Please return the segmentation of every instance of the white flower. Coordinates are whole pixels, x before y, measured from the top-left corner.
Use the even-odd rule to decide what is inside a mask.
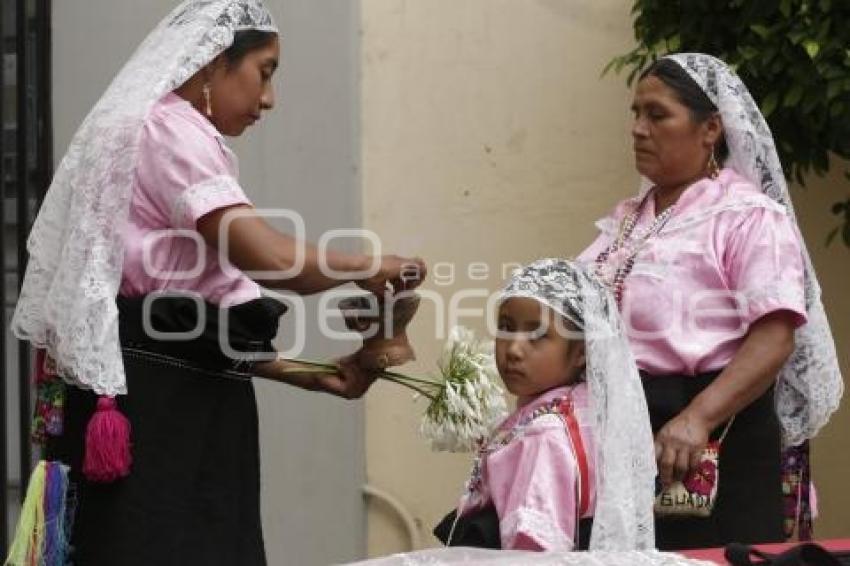
[[[492,341],[484,342],[477,339],[472,331],[463,327],[455,327],[451,331],[439,364],[441,376],[434,394],[421,423],[421,432],[430,442],[433,450],[468,451],[476,449],[492,430],[506,415],[507,409],[502,389],[498,384],[498,374],[495,364]]]

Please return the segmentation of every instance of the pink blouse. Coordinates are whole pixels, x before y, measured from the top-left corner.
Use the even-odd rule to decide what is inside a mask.
[[[217,250],[207,245],[196,229],[196,222],[206,214],[225,207],[251,203],[239,185],[237,160],[213,125],[188,102],[170,92],[154,106],[146,119],[141,133],[139,155],[128,223],[124,237],[125,253],[120,294],[126,296],[140,296],[156,290],[193,290],[214,304],[237,304],[260,296],[260,287],[237,269],[224,269]]]
[[[552,413],[544,414],[523,425],[534,411],[560,398],[571,396],[587,458],[590,484],[587,517],[592,516],[595,508],[595,476],[593,419],[588,409],[587,385],[582,383],[572,387],[560,387],[549,391],[518,409],[499,426],[481,456],[478,481],[474,474],[459,507],[461,514],[493,503],[499,518],[502,549],[549,550],[573,550],[578,510],[577,494],[579,477],[578,465],[562,417]],[[503,446],[499,441],[500,435],[515,435]]]
[[[729,363],[742,342],[750,324],[768,313],[783,310],[793,313],[797,327],[806,322],[802,259],[799,234],[781,206],[731,169],[723,169],[716,180],[704,179],[689,187],[681,196],[668,222],[638,250],[634,266],[623,287],[622,313],[637,365],[651,374],[695,374],[722,369]],[[641,204],[641,196],[618,203],[612,215],[599,221],[600,235],[578,258],[591,263],[616,238],[622,219]],[[655,219],[654,197],[650,194],[638,219],[632,238],[639,239]],[[613,253],[611,261],[623,260]]]

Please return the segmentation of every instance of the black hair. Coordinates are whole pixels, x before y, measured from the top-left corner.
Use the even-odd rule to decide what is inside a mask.
[[[651,76],[657,78],[674,91],[679,101],[689,109],[692,120],[696,123],[703,123],[719,110],[699,86],[679,64],[670,59],[657,59],[648,68],[641,73],[639,80]],[[717,161],[721,164],[728,158],[729,152],[725,137],[722,133],[715,149]]]
[[[265,47],[271,43],[278,34],[269,31],[253,30],[242,30],[235,33],[232,45],[225,50],[224,54],[228,67],[232,68],[237,66],[248,53],[256,49]]]

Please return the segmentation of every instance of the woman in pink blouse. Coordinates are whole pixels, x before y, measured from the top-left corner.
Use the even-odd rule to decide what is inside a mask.
[[[815,433],[838,403],[828,389],[840,392],[840,377],[814,274],[800,239],[770,132],[743,84],[721,61],[701,54],[681,54],[657,60],[641,76],[632,102],[635,164],[645,183],[639,195],[618,204],[612,214],[599,222],[600,235],[579,257],[594,264],[617,297],[637,364],[641,370],[655,436],[655,447],[661,485],[681,479],[694,468],[704,447],[734,418],[721,448],[719,492],[711,518],[656,519],[657,547],[667,549],[719,546],[732,541],[752,543],[784,540],[780,448],[800,443]],[[790,398],[798,382],[825,383],[822,391]],[[802,433],[794,415],[813,414]]]
[[[322,259],[314,246],[273,229],[256,211],[240,185],[237,164],[223,137],[240,135],[274,105],[272,77],[279,63],[278,30],[261,0],[186,0],[174,9],[149,35],[83,123],[54,177],[28,242],[31,258],[12,327],[18,336],[46,352],[47,364],[39,364],[39,411],[49,459],[62,464],[50,469],[70,478],[67,518],[74,522],[63,526],[64,513],[49,520],[50,532],[70,534],[70,540],[52,541],[57,553],[72,548],[71,557],[57,557],[55,563],[143,565],[160,564],[265,565],[260,515],[258,420],[251,375],[260,354],[274,355],[272,344],[284,306],[261,295],[260,285],[305,295],[352,282],[383,297],[388,288],[415,287],[425,274],[422,260],[327,252]],[[338,374],[288,373],[277,376],[300,386],[352,398],[362,395],[375,377],[342,360]]]

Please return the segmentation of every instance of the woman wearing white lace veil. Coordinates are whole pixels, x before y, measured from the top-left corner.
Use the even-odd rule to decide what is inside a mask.
[[[816,434],[837,407],[843,388],[830,329],[820,299],[820,289],[796,223],[788,191],[769,128],[743,83],[723,62],[703,54],[675,54],[656,61],[640,77],[632,108],[635,114],[633,130],[636,166],[645,179],[638,196],[620,203],[611,216],[597,223],[602,233],[580,258],[596,264],[599,273],[615,291],[644,383],[653,424],[660,476],[665,485],[693,469],[704,446],[734,417],[720,450],[718,500],[710,518],[656,520],[656,535],[659,549],[717,546],[731,541],[756,542],[783,540],[796,525],[802,538],[809,536],[807,521],[807,440]],[[801,446],[787,462],[786,478],[790,483],[792,516],[783,524],[780,449]]]
[[[259,458],[256,403],[250,377],[252,353],[270,352],[283,306],[261,296],[260,286],[245,273],[274,275],[261,280],[265,286],[307,294],[353,282],[378,294],[400,281],[403,269],[413,263],[422,275],[422,261],[329,252],[323,260],[338,276],[325,275],[314,247],[274,230],[258,216],[239,184],[236,162],[222,136],[238,136],[274,105],[271,79],[279,59],[278,29],[261,0],[187,0],[176,7],[146,38],[81,125],[56,173],[28,240],[30,260],[12,326],[16,335],[40,349],[38,435],[45,437],[49,459],[62,464],[47,468],[47,493],[56,493],[56,477],[65,480],[60,514],[17,538],[8,563],[29,565],[41,551],[55,556],[68,542],[54,523],[66,515],[73,520],[71,561],[80,564],[265,564],[259,509]],[[348,397],[362,396],[373,378],[345,362],[338,375],[286,374],[291,383]],[[235,360],[219,341],[222,328],[233,348],[246,354]],[[202,335],[175,342],[173,332],[195,330],[198,322]],[[148,302],[165,291],[182,291],[184,296]],[[147,331],[150,322],[156,331],[173,333],[170,341]],[[229,325],[216,325],[226,311]]]
[[[517,410],[500,424],[480,449],[467,488],[456,513],[450,514],[434,532],[447,545],[473,546],[544,551],[595,550],[649,550],[654,546],[652,507],[656,469],[653,456],[652,436],[638,371],[628,345],[612,294],[581,264],[563,259],[540,259],[515,272],[500,295],[498,332],[495,347],[496,364],[506,388],[517,396]]]

